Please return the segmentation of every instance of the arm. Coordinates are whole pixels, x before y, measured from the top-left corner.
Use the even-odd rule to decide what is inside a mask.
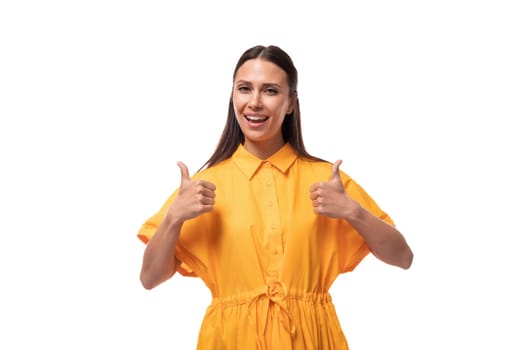
[[[141,282],[144,288],[149,290],[164,282],[173,276],[180,265],[180,261],[175,258],[175,249],[183,222],[167,215],[152,238],[148,243],[144,251],[142,267],[140,275]]]
[[[215,193],[215,185],[211,182],[200,180],[190,180],[189,172],[185,164],[180,161],[178,164],[181,170],[181,183],[178,196],[169,208],[164,219],[155,234],[148,243],[145,249],[140,277],[141,282],[145,289],[151,289],[162,283],[172,277],[179,267],[181,263],[175,256],[175,250],[184,221],[198,216],[213,209]]]
[[[340,175],[339,170],[340,160],[333,164],[331,178],[326,182],[322,182],[312,185],[311,190],[311,197],[314,210],[318,214],[336,218],[343,218],[349,222],[365,240],[371,251],[378,259],[388,264],[400,267],[407,270],[411,265],[413,258],[413,253],[402,235],[395,227],[375,216],[362,207],[358,202],[349,197],[346,193]]]
[[[342,209],[345,213],[343,217],[354,227],[365,240],[371,251],[377,258],[386,263],[406,269],[411,266],[413,258],[413,253],[402,235],[395,227],[375,216],[363,208],[358,203],[347,197],[346,205]]]

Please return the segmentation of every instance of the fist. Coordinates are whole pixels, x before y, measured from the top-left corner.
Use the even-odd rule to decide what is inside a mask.
[[[345,216],[346,211],[353,202],[346,194],[342,180],[340,176],[339,167],[342,162],[343,161],[339,160],[333,164],[331,174],[328,180],[314,184],[310,188],[310,197],[312,201],[313,210],[317,214],[323,215],[334,218],[340,218]]]
[[[168,211],[168,215],[172,214],[178,216],[183,221],[196,217],[213,209],[215,201],[215,192],[216,186],[211,182],[203,180],[191,180],[187,166],[182,162],[177,162],[181,172],[181,181],[178,195],[174,202]]]

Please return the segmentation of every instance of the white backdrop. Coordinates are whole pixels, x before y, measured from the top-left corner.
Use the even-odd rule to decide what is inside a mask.
[[[267,1],[259,3],[210,1],[102,1],[3,1],[0,5],[0,66],[1,244],[0,349],[193,349],[204,312],[211,298],[200,280],[177,276],[152,291],[143,290],[138,279],[144,245],[134,236],[145,219],[155,212],[180,182],[176,160],[183,160],[194,172],[210,155],[223,128],[234,64],[244,50],[256,44],[277,44],[291,54],[299,71],[299,90],[306,146],[311,153],[330,160],[343,159],[342,169],[356,179],[394,219],[416,254],[412,269],[405,271],[381,263],[370,256],[352,273],[342,275],[331,290],[343,329],[353,350],[524,349],[523,224],[523,118],[525,114],[525,13],[517,1],[326,1],[309,6],[306,2]]]

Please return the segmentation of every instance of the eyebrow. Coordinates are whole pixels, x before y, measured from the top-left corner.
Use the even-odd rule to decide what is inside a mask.
[[[266,88],[266,87],[270,87],[281,88],[281,86],[277,83],[263,83],[262,86]],[[236,85],[245,84],[249,85],[253,85],[253,83],[249,81],[241,80],[238,81],[234,84]]]

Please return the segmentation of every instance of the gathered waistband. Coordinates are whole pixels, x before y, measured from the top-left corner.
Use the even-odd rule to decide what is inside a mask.
[[[270,299],[289,300],[294,300],[317,304],[332,303],[331,295],[327,292],[309,292],[297,290],[288,290],[286,286],[281,282],[269,282],[268,284],[255,289],[229,296],[214,296],[212,300],[212,305],[220,305],[223,307],[234,306],[251,303],[256,299],[260,299],[266,297]]]
[[[265,337],[270,315],[270,310],[274,310],[280,323],[288,333],[292,336],[296,333],[296,326],[295,321],[290,309],[291,303],[295,302],[320,305],[331,304],[332,300],[329,292],[309,292],[297,290],[289,290],[283,282],[274,281],[255,289],[225,297],[213,297],[211,307],[216,308],[222,313],[227,309],[241,306],[249,308],[255,318],[255,325],[258,345],[258,349],[266,349],[264,337]]]

